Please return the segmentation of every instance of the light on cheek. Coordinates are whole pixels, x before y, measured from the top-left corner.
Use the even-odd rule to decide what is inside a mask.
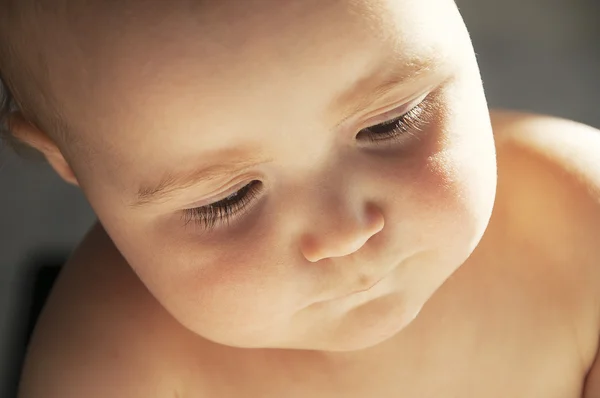
[[[426,169],[425,167],[422,177],[431,193],[431,197],[435,199],[439,206],[444,207],[445,199],[450,200],[456,196],[460,190],[459,185],[460,178],[456,163],[456,159],[452,158],[451,151],[445,150],[428,157]]]

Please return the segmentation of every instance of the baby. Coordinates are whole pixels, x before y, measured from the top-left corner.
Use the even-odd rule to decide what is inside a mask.
[[[600,324],[600,134],[588,126],[548,117],[488,110],[471,41],[453,0],[235,0],[109,1],[83,2],[2,0],[0,14],[0,71],[16,105],[3,116],[9,137],[39,150],[64,180],[81,187],[99,219],[64,268],[38,324],[23,371],[20,398],[183,398],[242,397],[246,398],[555,397],[600,397],[600,364],[594,367]]]

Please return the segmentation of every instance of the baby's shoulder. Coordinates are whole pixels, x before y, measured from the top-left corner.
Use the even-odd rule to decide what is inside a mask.
[[[497,152],[498,178],[496,205],[502,215],[500,223],[517,236],[525,247],[526,257],[536,253],[546,262],[553,262],[569,273],[578,273],[582,282],[579,288],[591,291],[593,302],[600,302],[600,174],[600,130],[580,123],[554,117],[506,111],[496,111],[491,113]]]
[[[30,344],[22,376],[19,396],[23,398],[120,397],[178,397],[181,385],[176,367],[180,365],[183,340],[171,337],[176,333],[182,335],[184,331],[150,295],[116,250],[100,226],[95,226],[85,238],[63,269],[40,317]]]
[[[584,124],[569,120],[550,116],[502,110],[491,111],[491,117],[499,159],[499,166],[504,166],[503,161],[517,161],[519,166],[525,166],[525,162],[529,161],[533,167],[540,166],[540,171],[545,167],[549,171],[558,173],[555,177],[563,177],[571,180],[574,185],[578,185],[595,199],[600,198],[600,130]]]
[[[526,203],[533,199],[538,200],[538,205],[548,205],[547,211],[559,204],[566,206],[571,205],[573,210],[578,210],[589,221],[587,227],[600,227],[600,130],[574,121],[548,116],[506,111],[493,111],[491,116],[497,150],[499,194],[508,193],[515,199],[524,199]],[[569,213],[572,221],[581,221],[576,213]],[[569,209],[562,207],[563,212]],[[592,225],[591,221],[597,221]]]
[[[502,111],[491,113],[495,135],[498,158],[498,190],[497,199],[507,208],[514,208],[516,224],[535,233],[526,243],[528,261],[537,257],[530,252],[547,253],[544,257],[546,263],[552,262],[558,266],[548,268],[546,273],[535,280],[545,282],[553,274],[559,275],[560,285],[572,286],[563,290],[561,296],[566,303],[574,299],[577,304],[571,313],[572,323],[578,331],[580,352],[585,358],[586,376],[585,396],[596,396],[600,391],[600,358],[595,354],[598,347],[597,338],[600,326],[600,130],[575,122],[553,117]]]
[[[498,171],[498,188],[496,202],[500,208],[509,209],[504,213],[523,230],[531,230],[548,249],[553,246],[559,249],[563,247],[577,248],[579,253],[588,257],[577,259],[595,264],[600,263],[600,246],[597,241],[600,234],[600,130],[583,124],[555,117],[507,111],[493,111],[491,116],[496,144]]]

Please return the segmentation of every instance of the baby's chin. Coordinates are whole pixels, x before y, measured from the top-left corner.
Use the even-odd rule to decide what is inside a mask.
[[[364,350],[378,345],[387,341],[400,333],[415,320],[424,304],[424,300],[412,300],[408,302],[399,297],[400,293],[396,293],[383,296],[365,303],[348,312],[340,321],[336,328],[332,332],[326,344],[319,348],[323,351],[344,352]]]
[[[337,316],[315,319],[301,323],[292,321],[287,325],[291,327],[284,332],[284,328],[279,329],[279,332],[267,337],[269,327],[262,333],[256,333],[256,330],[246,334],[242,328],[221,333],[216,333],[212,336],[196,332],[207,340],[220,345],[243,349],[262,349],[301,350],[331,352],[355,352],[373,347],[385,342],[397,335],[415,319],[424,303],[414,299],[410,304],[404,301],[399,293],[392,293],[370,300],[366,300],[360,296],[344,298],[350,301],[361,302],[348,311],[340,311]],[[348,303],[331,303],[333,305],[348,306]]]
[[[369,349],[385,342],[396,336],[416,319],[426,300],[418,300],[414,299],[409,302],[405,301],[401,293],[397,292],[388,294],[366,301],[361,296],[344,298],[350,301],[355,300],[361,303],[339,317],[305,326],[305,334],[272,348],[308,350],[330,352],[353,352]]]

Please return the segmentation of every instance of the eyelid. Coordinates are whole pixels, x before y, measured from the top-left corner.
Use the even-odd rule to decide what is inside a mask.
[[[204,232],[210,232],[224,225],[229,226],[230,222],[234,222],[239,218],[241,218],[257,204],[264,191],[261,181],[254,180],[234,193],[242,192],[233,199],[224,198],[210,205],[185,209],[181,212],[181,216],[185,221],[185,226],[192,222],[197,226],[201,227]]]
[[[396,104],[387,106],[376,111],[370,113],[371,115],[375,114],[377,116],[371,117],[367,117],[365,121],[361,123],[362,127],[363,128],[371,126],[388,121],[393,118],[405,114],[425,100],[429,95],[433,91],[429,90],[417,97],[407,102],[403,101],[400,105]],[[382,112],[382,109],[387,109],[387,110]]]
[[[218,193],[212,193],[207,197],[198,201],[188,204],[184,207],[187,209],[207,206],[214,203],[222,200],[246,186],[250,181],[260,179],[247,174],[243,174],[245,175],[238,176],[231,180],[226,184],[214,191]],[[226,190],[222,190],[224,186],[230,186]],[[231,186],[231,181],[239,181],[232,185]]]

